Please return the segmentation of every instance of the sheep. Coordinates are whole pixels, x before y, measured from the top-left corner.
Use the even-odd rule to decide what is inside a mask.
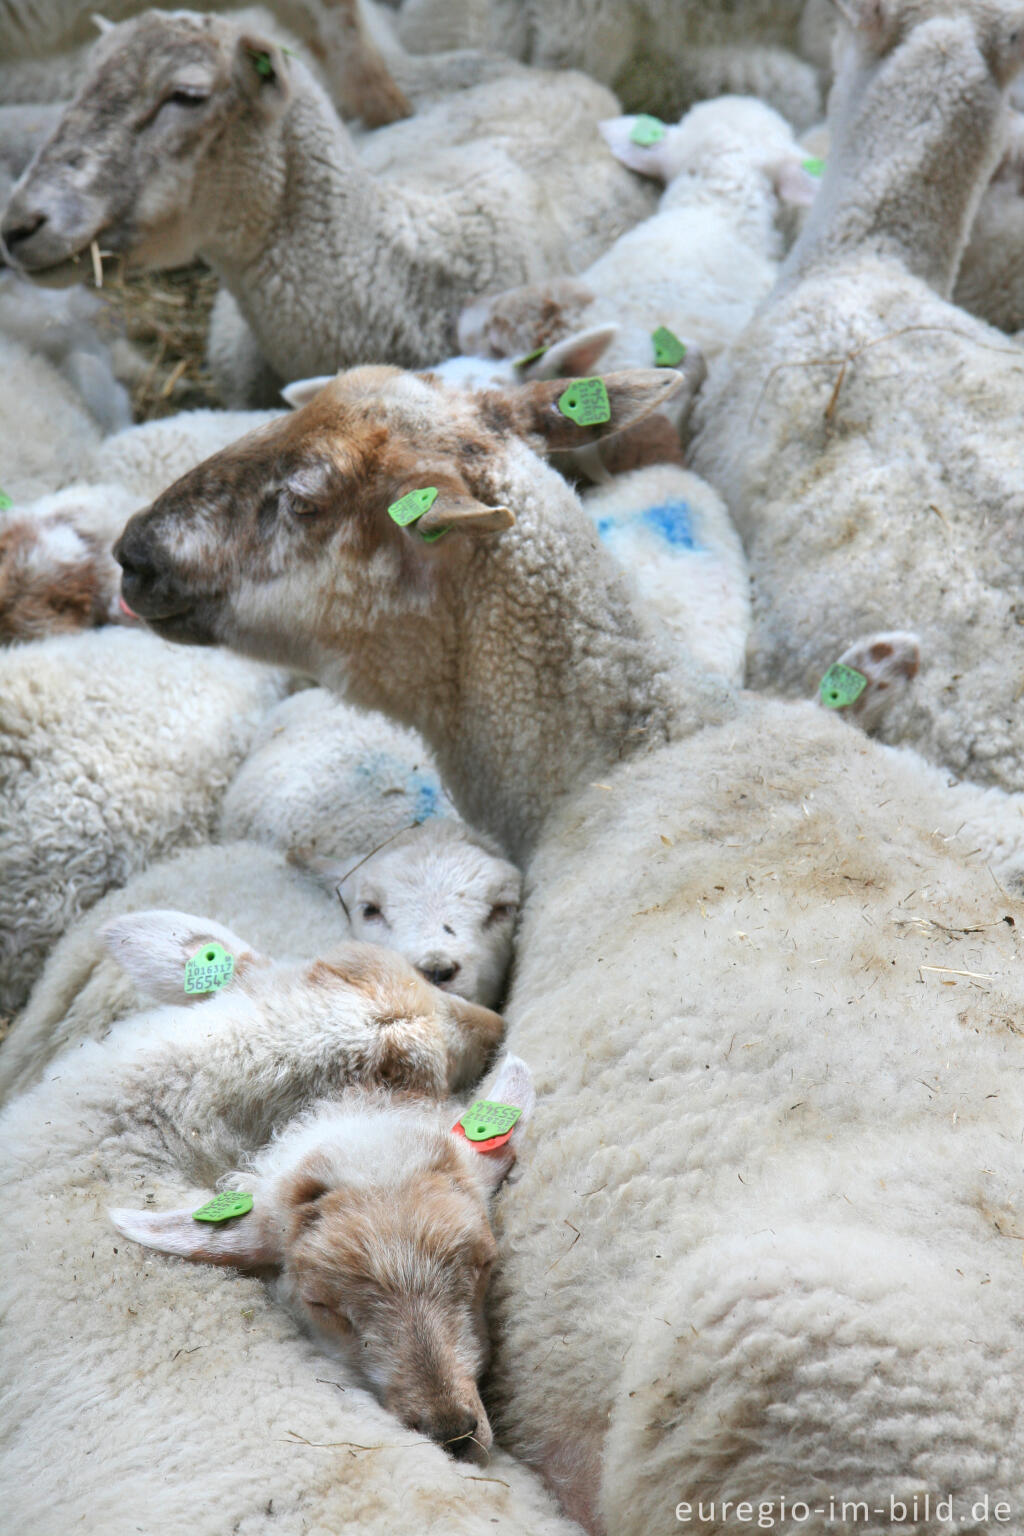
[[[283,674],[226,656],[177,651],[139,629],[109,627],[29,642],[0,651],[0,799],[6,809],[0,833],[0,1011],[9,1012],[21,1005],[50,945],[75,916],[157,856],[209,838],[221,796],[243,756],[265,711],[284,692]]]
[[[528,353],[569,331],[614,321],[620,329],[603,358],[603,369],[654,366],[657,356],[654,333],[663,326],[687,343],[696,342],[710,363],[745,325],[773,284],[785,246],[779,218],[786,207],[807,205],[816,186],[801,164],[807,156],[779,114],[755,99],[727,97],[695,106],[678,125],[668,126],[654,143],[634,143],[639,118],[630,116],[608,120],[599,126],[614,155],[633,170],[667,183],[658,212],[625,233],[573,282],[535,283],[471,303],[461,314],[458,331],[462,349],[506,356]]]
[[[248,838],[285,850],[302,848],[313,854],[332,856],[351,863],[415,822],[455,814],[422,738],[377,714],[352,708],[322,689],[307,689],[281,701],[268,712],[254,736],[249,752],[225,793],[216,826],[221,840]]]
[[[522,881],[517,867],[501,857],[493,841],[452,820],[432,820],[404,831],[356,863],[294,854],[293,861],[313,870],[330,888],[335,888],[346,912],[353,937],[397,949],[432,985],[493,1007],[501,997],[511,954]]]
[[[1015,422],[1024,404],[1024,372],[1019,348],[947,301],[971,220],[1000,148],[1005,89],[1022,55],[1011,39],[1017,12],[996,6],[924,20],[878,59],[870,4],[861,8],[863,34],[850,42],[835,86],[832,146],[820,192],[771,296],[711,376],[698,404],[692,463],[722,493],[743,538],[753,577],[754,618],[747,664],[751,686],[805,695],[853,635],[896,625],[919,636],[926,663],[910,688],[892,702],[878,730],[882,740],[912,745],[961,776],[1014,791],[1024,787],[1024,743],[1015,681],[1024,661],[1014,617],[1022,599],[1011,556],[1023,500]]]
[[[810,125],[820,116],[821,88],[816,68],[796,55],[808,41],[801,29],[804,0],[756,0],[726,7],[713,3],[680,5],[678,0],[647,0],[627,6],[606,0],[578,0],[522,5],[504,0],[406,0],[397,19],[400,39],[413,51],[463,45],[503,48],[542,67],[577,68],[612,87],[631,109],[677,114],[702,99],[730,93],[758,95],[787,116],[798,129]]]
[[[1024,112],[1010,112],[1006,146],[1000,161],[978,205],[952,294],[956,303],[997,328],[1014,334],[1024,328],[1024,274],[1020,255],[1024,233]]]
[[[301,61],[284,56],[272,40],[246,33],[220,17],[151,12],[102,36],[79,94],[13,194],[0,227],[10,258],[29,275],[73,273],[73,260],[102,226],[104,245],[141,267],[166,267],[201,254],[229,288],[267,363],[283,382],[373,357],[416,365],[453,353],[456,311],[475,293],[587,262],[650,208],[650,191],[602,154],[595,123],[616,106],[610,92],[580,76],[527,73],[471,89],[409,123],[398,123],[374,136],[378,161],[388,155],[378,142],[389,135],[403,157],[403,180],[376,177]]]
[[[1021,1368],[1019,1128],[1024,1114],[1019,1045],[1021,903],[1006,889],[1024,849],[1018,801],[949,780],[913,753],[885,748],[818,706],[737,694],[685,656],[672,657],[643,626],[577,498],[534,450],[623,428],[677,387],[662,371],[607,376],[608,421],[581,427],[557,412],[558,383],[474,396],[379,366],[343,375],[300,411],[197,469],[130,523],[117,548],[128,600],[160,633],[288,659],[352,699],[424,732],[459,811],[525,861],[525,905],[508,1014],[510,1047],[539,1061],[537,1131],[497,1220],[501,1259],[493,1378],[502,1441],[537,1467],[588,1531],[643,1536],[676,1530],[675,1505],[715,1499],[866,1499],[873,1505],[906,1491],[1019,1502],[1024,1474],[1024,1425],[1011,1384]],[[283,497],[268,528],[267,496],[281,463],[306,450],[352,466],[298,519]],[[399,527],[386,513],[398,488],[422,484],[426,465],[438,498],[414,523]]]
[[[3,1247],[4,1383],[19,1399],[18,1421],[3,1450],[8,1517],[19,1531],[157,1529],[211,1536],[224,1530],[401,1529],[411,1508],[427,1523],[473,1536],[498,1528],[570,1536],[534,1480],[505,1455],[496,1454],[483,1506],[473,1473],[399,1424],[377,1399],[441,1440],[469,1427],[450,1420],[476,1403],[470,1382],[482,1351],[477,1314],[491,1250],[486,1203],[516,1151],[516,1137],[496,1153],[480,1155],[448,1131],[462,1106],[420,1098],[459,1090],[500,1037],[501,1019],[432,989],[394,958],[353,945],[299,969],[268,965],[242,942],[233,982],[205,1001],[137,1016],[62,1060],[48,1079],[7,1107],[0,1130],[7,1225]],[[260,1282],[200,1264],[186,1267],[123,1238],[105,1214],[111,1205],[120,1227],[153,1246],[171,1246],[169,1206],[197,1208],[233,1168],[255,1197],[252,1214],[213,1229],[188,1218],[194,1257],[200,1247],[221,1261],[259,1230],[263,1264],[282,1264],[276,1289],[302,1323],[271,1304]],[[186,950],[174,943],[181,914],[144,914],[110,925],[107,942],[148,984],[179,996]],[[390,1202],[378,1261],[397,1284],[389,1327],[371,1303],[373,1271],[360,1236],[358,1206],[372,1208],[373,1197]],[[432,1337],[442,1276],[451,1283],[448,1317],[462,1320],[455,1363],[436,1346],[418,1366],[408,1359],[411,1336]],[[343,1315],[309,1305],[337,1297],[320,1292],[314,1228],[332,1241],[332,1273],[355,1272]],[[27,1471],[39,1444],[57,1435],[69,1451],[60,1480],[50,1487]],[[529,1111],[529,1081],[521,1063],[509,1062],[486,1088]],[[402,1305],[413,1276],[425,1282],[419,1327]],[[347,1368],[344,1332],[348,1317],[367,1349]],[[278,1240],[265,1223],[290,1209],[303,1218]],[[67,1436],[68,1414],[88,1427],[88,1455]],[[418,1096],[373,1089],[381,1081],[406,1082]],[[343,1222],[349,1241],[347,1265],[333,1240]],[[389,1261],[398,1252],[415,1261],[403,1278]],[[427,1247],[437,1256],[433,1274],[423,1274]],[[490,1438],[481,1409],[476,1439]],[[405,1215],[418,1195],[421,1220]]]
[[[656,614],[682,648],[704,668],[736,684],[742,683],[750,618],[749,578],[742,546],[722,501],[704,480],[677,465],[661,464],[615,477],[608,486],[594,488],[585,494],[582,502],[607,548],[630,575],[636,589],[637,605]]]
[[[220,924],[245,930],[260,947],[273,951],[278,958],[311,958],[349,936],[396,950],[437,987],[490,1007],[498,1002],[511,953],[520,886],[518,870],[495,855],[488,841],[453,823],[433,822],[389,843],[366,859],[342,861],[274,850],[253,842],[235,841],[187,848],[148,866],[82,914],[54,946],[22,1012],[15,1019],[0,1056],[0,1101],[35,1083],[56,1052],[85,1039],[102,1039],[112,1024],[138,1010],[144,1001],[121,968],[107,955],[99,934],[110,918],[155,904],[166,909],[195,904]],[[373,893],[381,916],[364,911]]]

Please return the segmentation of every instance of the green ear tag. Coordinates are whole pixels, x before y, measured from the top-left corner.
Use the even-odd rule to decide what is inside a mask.
[[[185,967],[184,992],[191,995],[211,993],[224,987],[233,977],[235,958],[218,943],[210,942],[188,960]]]
[[[6,511],[11,509],[14,504],[12,499],[4,492],[0,489],[0,511]]]
[[[821,680],[819,691],[822,703],[828,708],[837,709],[848,706],[857,700],[867,685],[867,678],[860,671],[837,662],[831,666]]]
[[[468,1140],[476,1143],[509,1132],[522,1115],[522,1108],[490,1101],[476,1101],[457,1122],[463,1129]]]
[[[817,178],[822,176],[825,166],[825,159],[815,157],[806,159],[801,162],[802,169],[810,175]]]
[[[274,71],[269,53],[262,51],[250,50],[250,56],[253,61],[256,72],[263,78],[269,78],[273,76]]]
[[[656,367],[676,367],[685,359],[687,348],[671,330],[664,326],[660,326],[651,334],[654,346]]]
[[[438,496],[438,490],[434,487],[425,487],[410,492],[388,507],[388,515],[400,526],[405,527],[415,522],[429,510]]]
[[[581,426],[601,424],[611,420],[610,403],[603,378],[594,377],[573,381],[558,399],[558,408],[562,414]]]
[[[665,126],[659,118],[648,114],[638,115],[630,132],[630,141],[642,147],[649,147],[661,140],[665,134]]]
[[[543,345],[531,352],[514,360],[513,365],[516,368],[524,368],[544,355],[548,349],[547,345]]]
[[[203,1205],[192,1213],[193,1219],[213,1223],[219,1223],[245,1214],[253,1209],[254,1199],[252,1193],[237,1191],[225,1191]]]

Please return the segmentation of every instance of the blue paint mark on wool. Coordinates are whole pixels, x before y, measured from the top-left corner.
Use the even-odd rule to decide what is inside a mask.
[[[691,550],[696,547],[693,531],[690,509],[686,501],[674,501],[647,508],[642,515],[642,520],[665,538],[671,544]]]
[[[416,805],[414,814],[417,824],[433,817],[438,813],[439,787],[430,780],[423,778],[417,782],[414,777],[417,791]]]

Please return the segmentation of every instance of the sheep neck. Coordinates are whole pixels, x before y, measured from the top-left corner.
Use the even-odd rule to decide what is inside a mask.
[[[964,27],[920,28],[882,62],[866,62],[851,47],[838,74],[829,107],[833,138],[825,181],[799,240],[781,270],[778,291],[786,290],[808,273],[863,253],[895,261],[948,299],[976,209],[999,153],[1005,99],[985,65],[964,22]]]
[[[274,133],[244,146],[232,161],[229,196],[222,177],[216,189],[217,211],[211,210],[198,249],[232,293],[268,361],[287,379],[381,357],[402,366],[419,366],[454,349],[452,267],[445,254],[459,249],[457,210],[451,200],[378,179],[363,169],[348,133],[314,81],[298,75],[294,95]]]
[[[508,451],[509,472],[493,488],[516,513],[517,526],[498,537],[458,536],[421,614],[386,620],[367,642],[319,666],[320,679],[365,706],[382,710],[421,731],[437,757],[444,781],[462,815],[497,838],[518,861],[528,857],[553,809],[574,789],[603,778],[620,759],[664,742],[687,707],[677,703],[671,667],[654,636],[641,629],[618,573],[598,543],[591,522],[561,479],[517,443]],[[692,729],[706,703],[700,680],[688,679],[686,694],[693,712]]]

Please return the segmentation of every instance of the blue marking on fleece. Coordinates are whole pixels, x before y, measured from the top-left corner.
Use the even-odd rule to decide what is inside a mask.
[[[647,508],[642,515],[642,520],[663,536],[671,544],[691,550],[696,548],[693,532],[690,509],[686,501],[674,501]]]

